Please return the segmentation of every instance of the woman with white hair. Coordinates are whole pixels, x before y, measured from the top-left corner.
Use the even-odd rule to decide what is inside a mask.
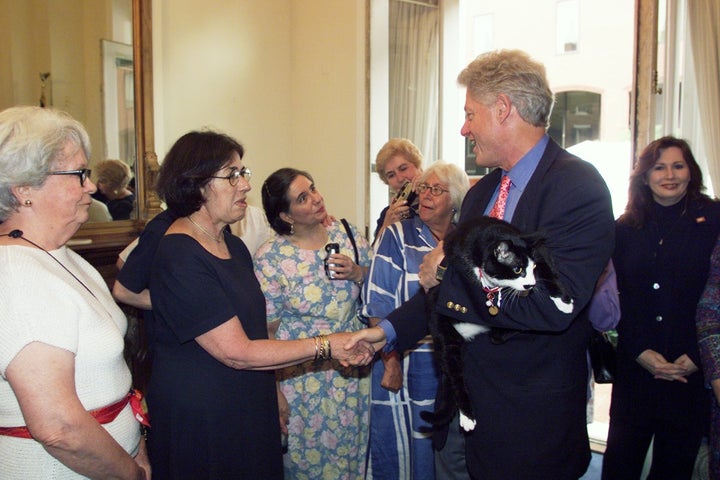
[[[413,348],[402,354],[396,351],[381,352],[382,360],[374,362],[371,387],[370,459],[369,470],[372,479],[435,479],[432,443],[432,425],[420,418],[420,411],[433,412],[438,380],[433,360],[432,338],[428,335]],[[454,227],[462,201],[469,187],[468,177],[458,166],[436,162],[418,177],[415,188],[419,195],[418,216],[389,225],[380,236],[370,269],[365,295],[364,316],[370,318],[369,322],[372,327],[419,291],[418,271],[424,256],[439,244]]]
[[[130,399],[131,375],[123,357],[126,318],[114,301],[103,278],[90,264],[65,245],[87,219],[91,196],[96,189],[87,167],[90,150],[88,135],[81,124],[64,113],[37,107],[13,107],[0,113],[0,300],[0,472],[3,479],[53,479],[106,478],[140,480],[150,477],[150,469],[140,428]]]

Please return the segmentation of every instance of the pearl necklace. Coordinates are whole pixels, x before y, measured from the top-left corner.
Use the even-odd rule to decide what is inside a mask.
[[[217,237],[213,235],[204,228],[194,221],[191,217],[192,216],[188,216],[187,219],[204,234],[213,240],[217,243],[221,243],[222,235],[222,230],[221,233]]]

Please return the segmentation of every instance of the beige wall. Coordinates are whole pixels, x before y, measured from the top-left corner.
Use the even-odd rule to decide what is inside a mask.
[[[277,168],[290,166],[310,171],[325,198],[328,210],[338,218],[345,217],[359,225],[365,225],[365,161],[366,157],[365,70],[365,0],[205,0],[155,0],[153,9],[156,128],[156,148],[161,158],[178,137],[190,130],[206,127],[220,130],[237,138],[246,148],[245,162],[253,171],[251,202],[261,206],[260,189],[265,178]]]

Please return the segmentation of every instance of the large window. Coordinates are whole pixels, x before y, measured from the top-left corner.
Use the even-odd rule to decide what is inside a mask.
[[[583,91],[568,91],[556,93],[556,99],[551,118],[551,124],[548,132],[551,137],[563,147],[567,148],[582,142],[600,139],[601,96],[595,93]]]

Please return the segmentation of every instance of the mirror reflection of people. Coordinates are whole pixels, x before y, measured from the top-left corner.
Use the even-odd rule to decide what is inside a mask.
[[[639,479],[650,443],[654,436],[649,478],[679,479],[691,477],[701,440],[707,429],[709,416],[709,397],[704,385],[695,325],[695,312],[708,276],[710,257],[720,230],[720,204],[704,194],[703,176],[687,141],[668,136],[653,141],[643,150],[630,177],[629,198],[625,211],[616,223],[616,242],[613,257],[620,296],[621,318],[618,324],[617,372],[612,390],[607,448],[603,460],[603,479]]]
[[[65,245],[87,219],[91,195],[96,190],[88,169],[89,138],[82,125],[62,112],[36,107],[14,107],[0,113],[0,274],[0,439],[0,476],[5,480],[36,478],[111,478],[143,480],[150,477],[150,469],[139,425],[128,402],[132,377],[123,357],[123,338],[127,325],[126,318],[112,298],[102,277],[88,262]]]
[[[438,375],[435,365],[433,342],[429,335],[404,352],[382,351],[372,370],[369,458],[374,479],[435,480],[434,454],[432,444],[432,425],[420,418],[420,411],[433,411],[438,384]],[[433,164],[417,178],[416,189],[419,194],[418,216],[395,223],[386,228],[377,242],[365,290],[364,317],[369,318],[369,325],[374,326],[419,291],[418,273],[423,257],[439,244],[454,227],[462,201],[469,187],[469,181],[465,172],[455,165],[438,162]]]
[[[392,138],[385,143],[376,156],[376,169],[379,177],[389,188],[392,194],[396,195],[406,182],[413,182],[422,171],[423,156],[420,151],[410,140],[402,138]],[[394,200],[386,207],[382,211],[378,219],[374,235],[374,243],[376,243],[383,230],[388,226],[398,221],[409,218],[413,218],[417,213],[418,198],[409,204],[403,200]]]
[[[91,203],[88,211],[89,217],[88,222],[96,223],[97,222],[103,222],[112,221],[113,219],[108,209],[106,204],[96,199],[91,197]]]
[[[370,246],[354,226],[348,224],[357,247],[358,262],[348,233],[340,221],[332,221],[329,226],[324,223],[327,216],[324,200],[309,173],[290,168],[283,168],[270,175],[262,186],[262,200],[268,221],[278,235],[261,246],[255,254],[256,273],[266,300],[268,327],[271,336],[281,339],[311,337],[337,331],[357,330],[361,325],[357,317],[358,299],[370,260]],[[336,362],[319,364],[308,360],[301,364],[277,370],[277,378],[280,384],[278,396],[288,435],[288,454],[284,456],[286,478],[341,479],[364,478],[369,404],[369,369],[344,367]],[[336,242],[340,252],[330,256],[328,263],[334,280],[326,274],[323,261],[327,255],[325,245]]]
[[[113,220],[125,220],[130,219],[134,211],[135,205],[135,194],[128,186],[130,181],[133,177],[130,167],[124,162],[115,159],[99,161],[94,169],[97,187],[102,196],[102,201],[105,202]]]
[[[374,353],[367,345],[348,354],[343,348],[351,334],[336,333],[291,340],[268,340],[264,297],[254,273],[252,259],[245,244],[225,228],[246,214],[251,171],[243,163],[244,147],[231,137],[213,131],[189,132],[175,142],[161,165],[157,185],[158,195],[177,216],[162,237],[154,256],[149,291],[155,322],[154,354],[147,398],[152,421],[148,436],[150,458],[158,478],[189,479],[227,479],[236,478],[283,479],[280,424],[274,370],[314,360],[328,364],[331,359],[345,360],[356,358],[362,363],[369,363]],[[328,392],[315,392],[321,398]]]

